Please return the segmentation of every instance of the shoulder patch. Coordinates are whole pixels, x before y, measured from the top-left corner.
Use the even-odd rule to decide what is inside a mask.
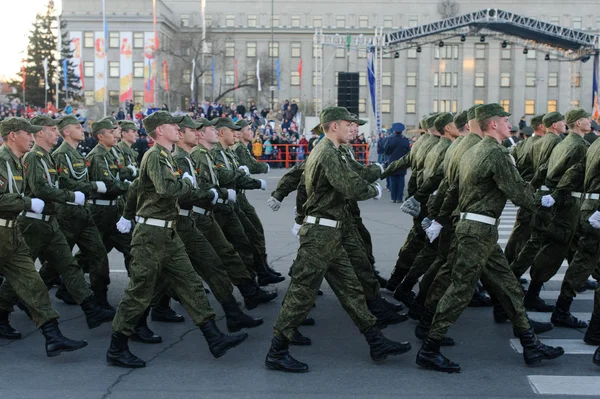
[[[44,153],[40,151],[36,151],[36,154],[41,157],[45,156],[44,155]]]
[[[2,190],[6,187],[7,183],[7,181],[4,177],[0,176],[0,190]]]
[[[16,181],[22,181],[23,179],[23,177],[18,175],[14,175],[16,176],[13,176],[13,179]]]
[[[160,151],[160,152],[162,156],[167,157],[168,157],[168,154],[163,150]]]

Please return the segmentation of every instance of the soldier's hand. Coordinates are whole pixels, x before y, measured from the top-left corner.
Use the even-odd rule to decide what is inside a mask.
[[[421,205],[420,204],[414,197],[410,197],[402,204],[401,209],[404,213],[407,213],[414,217],[417,217],[420,213],[421,209]]]
[[[554,198],[550,195],[544,195],[541,200],[541,205],[545,207],[552,207],[555,203],[555,202]]]
[[[267,200],[267,204],[273,211],[277,211],[279,210],[281,206],[281,202],[272,196]]]
[[[44,208],[45,204],[46,203],[42,200],[37,198],[32,198],[31,201],[31,211],[35,212],[33,213],[41,214]]]
[[[248,167],[244,165],[240,165],[242,166],[239,166],[238,170],[243,171],[246,175],[250,175],[250,172]]]
[[[83,206],[85,202],[85,194],[79,191],[75,191],[74,194],[75,194],[75,198],[74,202],[78,205]]]
[[[123,234],[126,234],[130,232],[132,227],[132,222],[129,220],[123,217],[121,217],[117,223],[116,226],[119,232]]]
[[[262,179],[259,179],[261,183],[261,190],[266,190],[267,186],[267,184],[266,180]]]
[[[298,233],[302,225],[295,223],[291,231],[294,237],[297,237],[295,238],[299,239]]]
[[[232,203],[235,203],[237,199],[237,195],[236,191],[232,189],[229,189],[227,190],[228,194],[228,201]]]
[[[430,218],[425,217],[421,223],[422,228],[425,230],[427,230],[432,224],[432,220],[428,219]]]
[[[375,165],[376,165],[381,169],[381,173],[383,174],[385,170],[383,166],[384,165],[382,165],[379,163],[375,163]]]
[[[212,188],[208,190],[214,193],[214,196],[212,200],[212,205],[215,205],[217,203],[218,197],[218,193],[216,189],[214,188]]]
[[[426,233],[429,239],[430,243],[432,243],[439,235],[442,229],[442,225],[437,222],[434,220],[431,224],[426,230]]]
[[[131,164],[126,167],[132,172],[132,176],[135,177],[136,177],[138,173],[138,169],[133,165]]]
[[[186,179],[189,180],[190,184],[191,182],[193,186],[194,185],[194,181],[192,176],[189,173],[185,172],[182,177],[182,179]]]
[[[267,173],[269,173],[271,168],[270,169],[270,165],[267,163],[266,162],[267,168]]]
[[[105,193],[107,192],[107,188],[105,183],[102,181],[95,181],[96,189],[97,192],[100,193]]]
[[[592,226],[592,227],[596,229],[600,229],[600,212],[596,210],[588,220]]]
[[[382,194],[383,192],[381,187],[379,183],[374,183],[374,185],[378,191],[378,194],[374,197],[372,198],[375,200],[380,200],[382,198]]]

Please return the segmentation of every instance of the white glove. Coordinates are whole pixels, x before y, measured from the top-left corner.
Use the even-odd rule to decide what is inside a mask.
[[[375,163],[375,165],[376,165],[381,169],[381,173],[383,174],[385,169],[384,169],[383,165],[382,165],[379,163]]]
[[[431,243],[439,236],[443,226],[434,220],[431,224],[426,230],[426,233]]]
[[[267,173],[269,173],[271,168],[270,169],[270,165],[267,163],[266,162],[267,168]]]
[[[267,184],[266,180],[262,179],[260,179],[261,185],[261,190],[266,190],[267,186]]]
[[[227,190],[228,194],[228,201],[232,203],[235,203],[237,199],[237,195],[236,191],[232,189],[229,189]]]
[[[381,187],[379,183],[374,183],[374,184],[378,191],[378,194],[374,197],[372,198],[375,200],[380,200],[383,192]]]
[[[94,182],[96,185],[96,191],[99,193],[105,193],[107,192],[107,188],[105,183],[102,181],[96,181]]]
[[[422,228],[425,230],[426,230],[432,225],[432,221],[429,218],[425,217],[421,223]]]
[[[31,201],[31,211],[35,212],[33,213],[41,214],[44,208],[45,204],[46,203],[42,200],[37,198],[32,198]]]
[[[182,179],[188,179],[193,186],[194,184],[193,178],[188,172],[184,172],[183,177],[182,175]]]
[[[75,198],[74,202],[78,205],[83,206],[85,202],[85,196],[82,192],[78,191],[75,191],[74,194],[75,194]]]
[[[542,206],[547,207],[552,207],[555,203],[555,202],[554,198],[550,195],[544,195],[541,200],[541,202]]]
[[[130,232],[132,227],[132,222],[129,220],[123,217],[121,217],[117,223],[116,226],[119,232],[123,234],[126,234]]]
[[[212,188],[208,191],[212,191],[214,194],[214,196],[212,200],[212,205],[214,205],[216,204],[219,197],[218,198],[218,193],[216,189],[214,188]]]
[[[410,197],[402,204],[401,209],[402,212],[407,213],[414,217],[417,217],[420,213],[421,209],[421,205],[420,204],[414,197]]]
[[[592,226],[593,227],[596,229],[600,229],[600,212],[596,210],[588,220]]]
[[[246,175],[250,175],[250,172],[248,167],[244,165],[240,165],[242,166],[239,166],[238,170],[245,172]]]
[[[294,217],[297,217],[297,207],[295,206],[293,210],[294,212]]]
[[[302,225],[295,223],[291,230],[293,236],[299,239],[298,233]]]
[[[129,169],[130,169],[134,177],[137,176],[138,172],[138,169],[133,165],[131,164],[126,167]]]
[[[281,202],[272,196],[267,200],[267,204],[273,211],[277,211],[279,210],[281,206]]]

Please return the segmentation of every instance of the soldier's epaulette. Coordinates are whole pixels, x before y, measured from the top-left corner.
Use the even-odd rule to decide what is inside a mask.
[[[43,157],[44,155],[44,153],[40,151],[36,151],[36,155],[41,156],[39,157]]]
[[[163,150],[161,150],[160,153],[161,155],[167,158],[168,158],[168,154]]]

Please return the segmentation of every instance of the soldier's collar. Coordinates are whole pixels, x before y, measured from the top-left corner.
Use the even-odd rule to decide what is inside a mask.
[[[189,152],[178,145],[175,145],[175,149],[174,153],[183,153],[187,155],[188,155],[192,152],[191,151]],[[192,150],[193,152],[193,149]]]
[[[20,162],[20,158],[17,157],[9,146],[5,145],[3,145],[0,147],[0,151],[5,151],[15,160],[17,164],[18,163]]]

